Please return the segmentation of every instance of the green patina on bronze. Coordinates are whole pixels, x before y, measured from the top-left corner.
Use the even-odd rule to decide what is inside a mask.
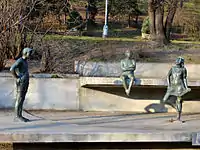
[[[29,48],[24,48],[22,52],[22,57],[17,60],[11,67],[10,70],[13,75],[16,79],[16,87],[17,93],[15,107],[16,117],[22,121],[27,122],[30,120],[22,116],[23,105],[28,88],[29,84],[29,76],[28,65],[27,60],[29,57],[33,52],[33,50]]]
[[[182,101],[182,96],[191,91],[191,90],[192,89],[188,88],[187,79],[187,70],[184,65],[184,58],[180,57],[179,56],[176,60],[176,65],[171,68],[168,73],[167,78],[168,86],[167,91],[163,99],[163,103],[167,103],[166,102],[170,96],[176,96],[177,98],[175,106],[176,109],[178,114],[177,115],[177,119],[175,120],[181,121],[182,106],[183,100]]]
[[[127,95],[129,96],[131,89],[133,83],[135,78],[134,76],[134,72],[136,68],[136,64],[135,60],[131,59],[131,53],[130,51],[126,51],[125,53],[126,57],[125,59],[121,60],[121,65],[122,73],[120,77],[122,80],[123,86]]]

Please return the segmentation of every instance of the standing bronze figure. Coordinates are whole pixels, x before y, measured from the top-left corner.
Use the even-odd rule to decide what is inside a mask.
[[[32,54],[33,50],[29,48],[24,48],[22,52],[22,57],[21,57],[11,66],[10,70],[13,75],[16,79],[16,86],[17,94],[16,98],[15,109],[16,117],[20,120],[24,122],[28,122],[30,120],[22,116],[23,105],[28,88],[29,84],[29,78],[28,65],[27,60],[31,54]]]
[[[126,58],[122,60],[121,61],[121,65],[122,73],[120,78],[122,79],[123,86],[125,90],[125,92],[129,97],[131,89],[131,88],[135,78],[134,76],[134,72],[136,68],[136,64],[135,60],[131,59],[131,53],[130,51],[126,51],[125,54]]]
[[[182,107],[183,99],[182,101],[182,96],[191,91],[191,90],[192,89],[188,88],[187,79],[187,70],[184,65],[184,58],[180,57],[179,56],[176,60],[176,65],[171,68],[168,73],[167,80],[168,86],[167,91],[163,99],[163,103],[167,103],[166,102],[170,96],[176,96],[177,98],[175,107],[177,112],[177,116],[176,120],[182,122],[181,119]]]

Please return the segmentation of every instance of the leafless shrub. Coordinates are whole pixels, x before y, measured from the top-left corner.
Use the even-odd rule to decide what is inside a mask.
[[[0,72],[3,68],[4,70],[4,68],[6,64],[5,65],[6,56],[4,52],[5,51],[0,50]],[[1,47],[1,46],[0,45],[0,47]]]
[[[43,47],[42,57],[40,63],[40,71],[42,72],[46,72],[50,73],[54,71],[54,67],[55,63],[53,60],[54,60],[54,57],[52,57],[49,46],[45,47]]]
[[[43,41],[42,44],[40,40],[34,43],[33,42],[33,47],[37,50],[39,54],[42,54],[42,57],[40,63],[40,67],[39,71],[41,72],[56,73],[68,73],[73,71],[74,56],[76,55],[74,51],[73,50],[75,49],[71,49],[68,44],[69,43],[64,40],[51,40]]]

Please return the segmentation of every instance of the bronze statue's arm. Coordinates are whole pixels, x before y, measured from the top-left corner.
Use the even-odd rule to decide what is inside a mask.
[[[136,68],[136,61],[134,60],[132,60],[132,62],[134,66],[134,71]]]
[[[18,75],[17,75],[15,70],[11,70],[12,75],[17,79],[19,78]]]
[[[15,77],[14,78],[18,79],[19,77],[16,72],[16,67],[17,69],[20,64],[20,61],[17,60],[11,67],[10,70],[11,74]]]
[[[188,88],[187,79],[186,77],[184,80],[184,84],[186,89]]]
[[[126,70],[125,66],[124,68],[124,63],[122,59],[121,64],[121,68],[122,70]]]
[[[172,74],[172,68],[171,68],[168,73],[167,78],[167,82],[168,86],[171,86],[170,77]]]
[[[184,68],[183,75],[183,80],[185,88],[188,88],[187,77],[187,72],[186,68]]]

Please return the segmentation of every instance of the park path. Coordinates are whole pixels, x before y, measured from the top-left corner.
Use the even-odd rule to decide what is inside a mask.
[[[107,142],[107,141],[111,142],[128,141],[132,142],[139,141],[182,141],[191,142],[193,133],[200,131],[200,114],[184,114],[183,119],[185,123],[174,122],[170,122],[171,118],[175,117],[175,114],[169,113],[162,113],[150,114],[127,112],[66,112],[44,111],[32,111],[28,113],[24,113],[26,117],[30,118],[32,121],[27,123],[19,122],[13,120],[15,114],[11,111],[0,111],[0,138],[1,142],[95,142]]]

